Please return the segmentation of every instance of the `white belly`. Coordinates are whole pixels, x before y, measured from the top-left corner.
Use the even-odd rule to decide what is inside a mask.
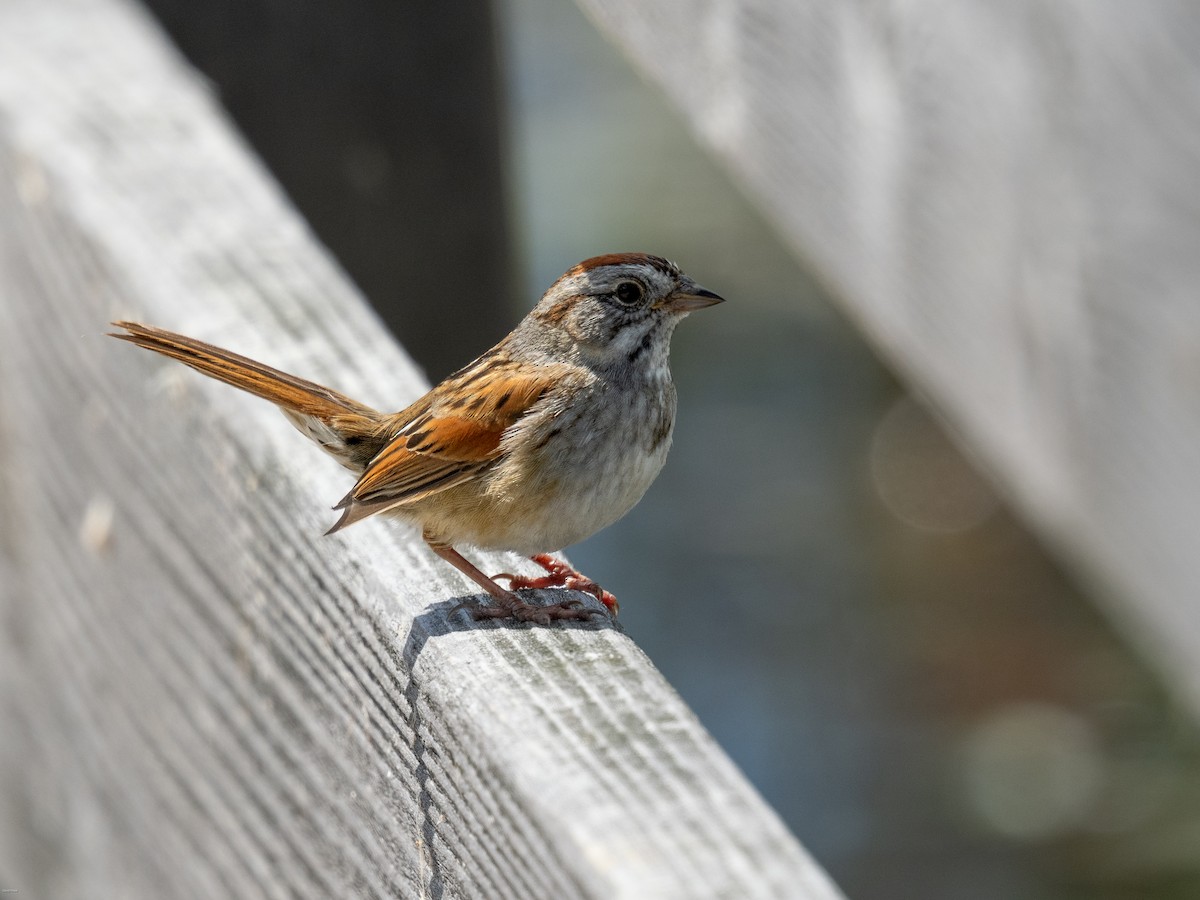
[[[488,548],[515,550],[525,555],[556,550],[575,544],[618,520],[639,501],[663,467],[670,446],[675,407],[674,389],[668,382],[667,403],[660,401],[661,394],[625,392],[601,398],[600,415],[581,415],[576,407],[551,417],[558,432],[540,448],[533,449],[538,442],[524,440],[527,435],[508,435],[504,440],[513,447],[491,477],[487,493],[492,509],[470,542]]]

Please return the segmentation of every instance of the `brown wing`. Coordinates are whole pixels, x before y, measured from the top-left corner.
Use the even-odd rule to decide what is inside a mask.
[[[511,363],[497,363],[490,354],[453,376],[395,417],[398,427],[393,438],[370,462],[353,489],[335,508],[345,510],[337,523],[330,530],[330,534],[370,515],[413,502],[463,482],[482,473],[499,458],[501,438],[506,430],[520,420],[563,376],[565,367],[518,367]]]

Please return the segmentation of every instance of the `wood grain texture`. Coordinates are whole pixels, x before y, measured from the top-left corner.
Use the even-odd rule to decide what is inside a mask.
[[[779,0],[715,0],[699,5],[670,0],[580,0],[637,66],[659,82],[802,257],[809,260],[915,389],[928,397],[1032,521],[1157,660],[1171,683],[1200,710],[1200,544],[1194,522],[1200,505],[1200,185],[1200,5],[1163,2],[882,4]]]
[[[111,318],[139,319],[208,339],[385,408],[399,408],[421,392],[419,376],[228,128],[217,106],[137,8],[115,0],[13,0],[0,6],[0,611],[0,885],[33,897],[837,897],[836,890],[718,748],[637,647],[605,620],[572,628],[496,627],[446,617],[470,587],[402,528],[367,522],[344,535],[321,539],[349,477],[295,433],[269,405],[102,335]],[[480,558],[489,570],[509,569],[515,560],[496,554]]]

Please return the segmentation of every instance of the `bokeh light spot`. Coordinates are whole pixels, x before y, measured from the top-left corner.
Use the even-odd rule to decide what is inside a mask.
[[[1005,706],[979,723],[968,736],[964,749],[963,766],[965,803],[972,816],[989,828],[1012,839],[1032,841],[1049,839],[1084,826],[1104,787],[1106,766],[1094,729],[1084,717],[1060,707],[1039,703],[1021,703]]]
[[[999,506],[995,495],[971,465],[947,438],[939,425],[924,409],[907,397],[893,405],[876,426],[871,449],[871,471],[877,493],[890,512],[910,527],[932,532],[953,533],[965,531],[986,521]]]

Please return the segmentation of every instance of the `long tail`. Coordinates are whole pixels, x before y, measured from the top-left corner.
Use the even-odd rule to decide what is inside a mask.
[[[280,371],[259,362],[199,340],[156,327],[125,321],[111,323],[128,334],[109,333],[114,337],[175,359],[204,374],[276,404],[296,427],[351,470],[359,472],[381,447],[387,436],[387,417],[375,410],[323,386]]]

